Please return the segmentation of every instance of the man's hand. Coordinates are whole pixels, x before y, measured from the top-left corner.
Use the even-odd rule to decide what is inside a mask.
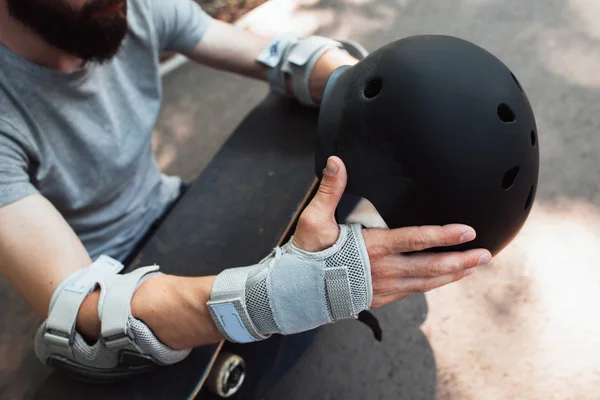
[[[432,226],[410,227],[386,230],[382,229],[363,229],[362,232],[370,259],[373,289],[372,307],[379,307],[418,292],[426,292],[459,280],[473,272],[476,266],[488,263],[491,259],[491,254],[486,249],[476,249],[460,252],[404,254],[435,247],[455,245],[473,240],[476,234],[471,227],[459,224],[452,224],[444,226]],[[339,233],[339,228],[334,216],[335,210],[343,194],[347,180],[347,173],[342,160],[336,157],[330,157],[318,192],[301,216],[293,240],[296,246],[304,250],[314,252],[324,250],[335,243]]]

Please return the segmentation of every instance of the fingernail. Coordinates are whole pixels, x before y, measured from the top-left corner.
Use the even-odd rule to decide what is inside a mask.
[[[470,268],[465,270],[464,275],[464,276],[468,276],[474,273],[476,269],[475,266],[474,268]]]
[[[339,166],[330,158],[327,162],[325,172],[330,175],[337,175],[337,174],[339,170]]]
[[[460,239],[461,243],[467,242],[473,240],[475,237],[476,236],[474,231],[470,230],[463,233]]]
[[[478,265],[484,265],[490,262],[491,260],[491,256],[488,254],[490,253],[485,253],[480,256]]]

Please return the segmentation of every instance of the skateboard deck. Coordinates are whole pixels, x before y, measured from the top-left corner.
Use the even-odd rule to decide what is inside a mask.
[[[295,228],[297,218],[315,191],[314,149],[318,111],[304,107],[275,95],[270,95],[249,113],[181,198],[158,229],[126,269],[130,271],[145,265],[158,264],[164,273],[182,276],[206,276],[215,275],[227,268],[251,265],[261,260],[276,246],[288,240]],[[12,360],[20,365],[20,378],[7,386],[7,393],[27,393],[27,398],[46,399],[84,398],[88,400],[103,399],[172,399],[215,398],[215,394],[207,392],[207,380],[223,346],[223,342],[196,348],[182,362],[113,384],[90,384],[74,380],[61,373],[42,366],[32,353],[25,360]],[[30,336],[14,339],[30,346]],[[36,371],[24,379],[28,371]]]

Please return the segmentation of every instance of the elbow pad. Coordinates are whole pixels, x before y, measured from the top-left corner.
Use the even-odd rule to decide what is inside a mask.
[[[302,39],[295,33],[287,33],[278,36],[264,49],[256,60],[268,68],[267,77],[271,90],[282,95],[287,95],[286,76],[290,76],[293,95],[301,104],[311,107],[319,107],[318,103],[312,98],[310,90],[310,78],[317,62],[322,55],[329,50],[336,48],[345,50],[354,57],[360,59],[365,57],[369,52],[356,42],[348,41],[338,41],[320,36],[312,36]]]
[[[36,333],[34,347],[36,355],[43,363],[67,372],[88,381],[101,382],[115,381],[154,369],[158,366],[174,364],[186,358],[191,350],[173,350],[159,341],[148,326],[131,315],[130,302],[137,288],[147,279],[160,274],[158,266],[143,267],[126,274],[119,274],[123,267],[121,263],[107,256],[101,256],[90,266],[77,271],[65,279],[54,292],[50,304],[48,317]],[[98,306],[98,312],[101,322],[101,336],[94,344],[88,343],[75,328],[78,312],[85,298],[99,287],[100,291]]]

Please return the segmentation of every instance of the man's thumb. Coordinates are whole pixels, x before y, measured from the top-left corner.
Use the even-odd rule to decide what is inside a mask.
[[[335,156],[331,156],[328,160],[317,192],[312,202],[314,207],[318,209],[321,214],[333,217],[336,209],[345,189],[347,181],[347,172],[344,164],[342,160]]]

